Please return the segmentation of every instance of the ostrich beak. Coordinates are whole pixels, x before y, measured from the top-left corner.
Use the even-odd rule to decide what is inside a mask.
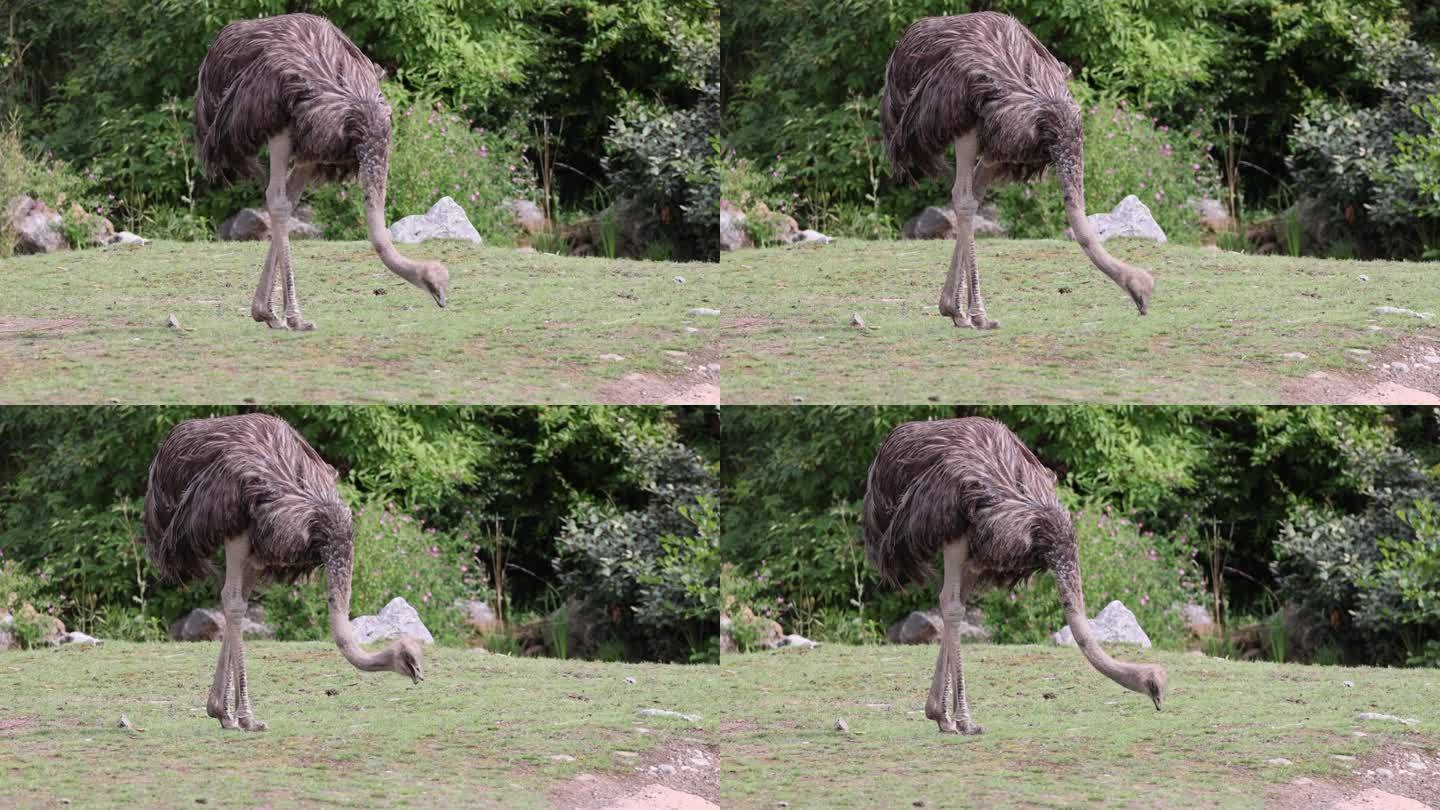
[[[1152,699],[1154,703],[1155,707],[1157,711],[1162,711],[1162,702],[1160,696],[1153,696]]]
[[[442,290],[437,290],[432,293],[432,296],[438,306],[442,308],[446,307],[446,293]]]

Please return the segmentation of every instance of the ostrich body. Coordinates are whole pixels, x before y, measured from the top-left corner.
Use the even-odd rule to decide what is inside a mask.
[[[941,553],[944,565],[940,603],[943,622],[942,640],[925,712],[946,733],[979,734],[983,729],[970,718],[961,661],[959,630],[967,597],[988,586],[1011,585],[1045,569],[1055,576],[1067,622],[1082,653],[1096,669],[1122,686],[1150,697],[1159,711],[1168,675],[1162,666],[1116,662],[1097,643],[1086,615],[1074,531],[1069,514],[1055,496],[1056,478],[1007,427],[990,419],[972,418],[906,423],[894,429],[885,440],[869,470],[863,520],[867,556],[887,580],[897,584],[927,580],[934,555]]]
[[[397,253],[384,220],[392,113],[379,88],[382,71],[327,19],[309,14],[288,15],[230,23],[218,34],[200,67],[195,102],[196,141],[199,159],[209,179],[225,181],[260,176],[258,152],[268,145],[270,166],[266,202],[270,218],[270,247],[252,303],[251,316],[273,328],[312,330],[315,325],[303,319],[297,298],[288,237],[288,220],[308,184],[315,180],[341,180],[357,174],[363,190],[366,225],[371,243],[388,269],[431,295],[438,306],[445,307],[449,273],[440,263],[411,261]],[[277,270],[282,270],[285,308],[283,321],[273,310],[273,289]]]
[[[956,171],[951,200],[956,216],[957,240],[938,308],[957,326],[987,329],[1000,325],[987,317],[980,290],[972,219],[988,187],[996,182],[1034,178],[1050,165],[1056,168],[1068,219],[1078,243],[1092,263],[1129,294],[1143,316],[1155,283],[1148,272],[1117,260],[1105,250],[1086,217],[1083,184],[1083,135],[1080,111],[1065,85],[1070,73],[1025,26],[1006,14],[982,12],[955,16],[922,18],[908,27],[888,61],[882,103],[883,142],[894,173],[902,178],[944,174],[946,147],[955,145]]]
[[[326,569],[330,631],[343,656],[360,671],[394,671],[418,681],[423,679],[421,648],[414,639],[403,637],[381,652],[369,654],[358,645],[349,618],[353,556],[353,532],[350,511],[338,495],[335,471],[285,421],[262,413],[186,421],[171,429],[150,466],[144,512],[146,550],[151,561],[165,578],[182,581],[206,577],[215,570],[210,558],[223,546],[226,571],[221,594],[226,623],[218,662],[206,709],[225,729],[264,730],[266,725],[254,717],[249,699],[241,629],[251,593],[259,581],[292,581],[322,566]]]

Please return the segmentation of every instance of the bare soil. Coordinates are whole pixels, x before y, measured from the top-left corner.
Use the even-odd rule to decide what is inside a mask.
[[[1440,405],[1440,363],[1427,361],[1427,358],[1440,357],[1440,340],[1426,335],[1415,335],[1401,340],[1382,350],[1364,356],[1364,370],[1341,372],[1317,371],[1292,384],[1286,394],[1297,401],[1309,403],[1393,405],[1397,404]]]
[[[559,786],[552,795],[555,806],[561,810],[588,810],[593,807],[608,810],[718,810],[719,788],[719,755],[716,747],[695,740],[665,746],[640,759],[630,775],[622,777],[581,773]]]
[[[1323,779],[1299,777],[1272,789],[1267,797],[1267,806],[1279,810],[1308,810],[1312,808],[1330,808],[1334,810],[1423,810],[1440,806],[1440,753],[1431,741],[1416,737],[1416,742],[1401,742],[1384,747],[1372,755],[1354,762],[1348,777]],[[1423,768],[1412,767],[1418,762]]]

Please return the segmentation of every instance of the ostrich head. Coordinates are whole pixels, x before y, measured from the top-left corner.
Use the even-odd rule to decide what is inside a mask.
[[[412,682],[417,683],[424,680],[422,649],[420,643],[411,637],[406,636],[398,639],[382,654],[390,658],[390,669],[399,674],[411,678]]]
[[[449,282],[448,270],[439,262],[417,262],[405,258],[396,251],[385,223],[385,204],[387,188],[388,162],[392,127],[391,108],[378,90],[374,97],[350,110],[346,124],[356,151],[359,179],[363,192],[367,228],[372,244],[387,268],[429,294],[438,306],[446,307]]]

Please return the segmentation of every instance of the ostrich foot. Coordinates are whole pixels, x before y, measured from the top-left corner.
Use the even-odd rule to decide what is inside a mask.
[[[983,727],[971,721],[962,721],[957,726],[957,733],[967,736],[971,736],[980,735],[984,733]]]
[[[311,331],[315,329],[315,324],[304,320],[298,317],[286,317],[285,326],[294,331]]]
[[[267,724],[257,718],[251,717],[240,717],[237,722],[240,729],[251,732],[262,732],[268,729]]]
[[[993,320],[982,314],[976,314],[971,316],[970,322],[973,328],[983,330],[1000,329],[1000,322]]]
[[[264,323],[272,329],[287,329],[286,324],[275,313],[264,310],[252,309],[252,319],[258,322]]]
[[[217,709],[214,705],[207,707],[207,714],[213,718],[218,719],[222,728],[233,730],[241,727],[234,716],[229,714],[227,710],[223,707]]]

